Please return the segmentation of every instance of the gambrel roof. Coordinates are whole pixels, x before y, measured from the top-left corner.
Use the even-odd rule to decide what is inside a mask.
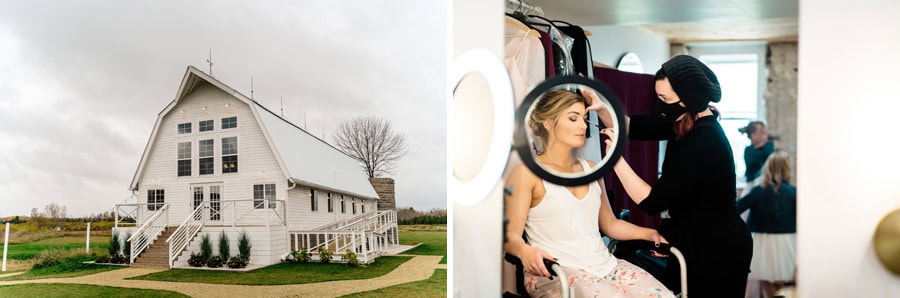
[[[179,101],[183,99],[192,92],[194,88],[205,82],[210,84],[239,100],[248,104],[286,177],[292,182],[310,187],[345,193],[362,198],[378,199],[377,194],[357,161],[329,144],[268,110],[257,102],[192,66],[188,66],[185,74],[174,100],[167,105],[159,114],[151,135],[129,188],[136,191],[147,161],[164,116],[171,112]]]

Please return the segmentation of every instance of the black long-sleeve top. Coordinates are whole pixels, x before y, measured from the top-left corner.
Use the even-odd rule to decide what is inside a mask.
[[[747,224],[751,232],[766,233],[796,233],[796,188],[786,183],[782,183],[776,192],[774,187],[770,187],[764,188],[760,186],[755,187],[744,197],[737,202],[737,211],[740,213],[750,208]]]

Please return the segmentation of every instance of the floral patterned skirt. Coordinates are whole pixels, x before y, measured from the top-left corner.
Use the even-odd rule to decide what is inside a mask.
[[[651,298],[676,297],[673,293],[646,271],[624,260],[617,260],[617,265],[608,275],[601,277],[577,269],[562,267],[568,278],[569,287],[574,289],[575,297],[644,297]],[[561,297],[559,281],[555,276],[553,280],[545,277],[535,276],[525,272],[525,286],[529,294],[533,297]]]

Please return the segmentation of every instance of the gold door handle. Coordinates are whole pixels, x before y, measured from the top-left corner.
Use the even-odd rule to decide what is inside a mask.
[[[896,209],[881,219],[876,228],[873,239],[875,252],[879,260],[888,270],[897,275],[900,275],[900,209]]]

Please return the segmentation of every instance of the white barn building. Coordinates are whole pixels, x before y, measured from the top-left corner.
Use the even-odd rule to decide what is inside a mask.
[[[327,143],[275,114],[258,103],[196,68],[189,65],[174,99],[159,114],[130,186],[140,202],[116,205],[116,217],[132,219],[137,223],[131,228],[120,227],[117,218],[117,232],[131,231],[132,265],[184,267],[191,253],[199,251],[200,236],[208,233],[217,252],[219,234],[224,231],[228,236],[233,256],[237,254],[238,233],[247,232],[252,243],[250,264],[260,266],[280,262],[293,250],[309,249],[315,260],[319,246],[328,247],[337,261],[346,250],[355,250],[361,262],[370,262],[398,244],[396,213],[392,210],[378,210],[378,195],[356,161]]]

